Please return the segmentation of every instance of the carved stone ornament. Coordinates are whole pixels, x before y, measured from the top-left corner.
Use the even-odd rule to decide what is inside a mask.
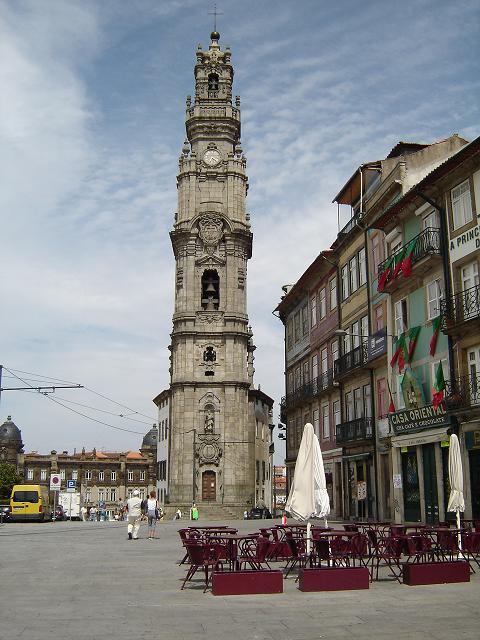
[[[219,435],[206,434],[199,436],[199,442],[196,448],[199,465],[218,465],[223,454],[222,448],[219,446],[218,441],[220,437]]]
[[[199,230],[199,236],[203,243],[205,250],[208,255],[212,255],[216,249],[223,235],[223,221],[217,217],[204,216],[200,219],[198,224]]]
[[[196,316],[199,323],[204,324],[214,324],[223,321],[223,312],[207,311],[197,311]]]

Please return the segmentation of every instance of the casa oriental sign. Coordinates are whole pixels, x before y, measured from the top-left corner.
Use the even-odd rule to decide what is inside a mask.
[[[432,404],[419,408],[415,408],[399,411],[389,414],[388,418],[390,427],[396,435],[438,427],[443,427],[448,425],[450,421],[446,411],[445,405],[443,402],[435,409]]]

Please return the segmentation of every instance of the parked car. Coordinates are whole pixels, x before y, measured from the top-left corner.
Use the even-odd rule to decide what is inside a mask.
[[[4,504],[0,504],[0,522],[5,522],[9,521],[10,511],[10,505],[6,503],[2,503]]]
[[[273,517],[267,507],[254,507],[249,511],[247,515],[247,519],[270,519]]]

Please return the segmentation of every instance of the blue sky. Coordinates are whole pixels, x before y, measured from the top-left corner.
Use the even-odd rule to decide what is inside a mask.
[[[213,3],[196,0],[13,0],[0,2],[0,145],[2,264],[0,283],[0,362],[10,368],[78,382],[144,414],[132,416],[146,424],[70,406],[123,428],[143,432],[157,415],[151,398],[168,385],[168,349],[173,301],[173,256],[168,235],[176,208],[175,178],[184,137],[185,95],[192,94],[196,44],[208,47]],[[279,301],[282,284],[294,282],[319,251],[331,244],[337,231],[337,211],[331,200],[360,163],[385,156],[398,140],[432,142],[456,132],[470,140],[479,135],[479,10],[477,0],[446,2],[437,0],[362,2],[225,0],[219,7],[218,27],[222,45],[230,44],[235,72],[234,92],[242,99],[242,138],[250,184],[248,203],[254,234],[254,254],[249,266],[249,312],[256,344],[256,382],[277,401],[283,393],[283,329],[271,313]],[[138,448],[140,436],[103,427],[74,414],[36,394],[7,391],[1,397],[0,420],[10,414],[22,430],[26,451],[91,447],[114,449]],[[56,396],[116,413],[127,412],[88,391],[59,391]],[[4,378],[3,386],[13,386],[14,379]]]

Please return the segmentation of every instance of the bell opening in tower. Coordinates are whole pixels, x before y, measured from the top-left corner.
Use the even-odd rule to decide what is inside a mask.
[[[220,280],[216,270],[207,270],[203,272],[202,281],[202,296],[201,303],[204,310],[219,310],[219,288]]]
[[[208,77],[208,90],[211,91],[217,91],[219,88],[219,77],[216,73],[211,73]]]

